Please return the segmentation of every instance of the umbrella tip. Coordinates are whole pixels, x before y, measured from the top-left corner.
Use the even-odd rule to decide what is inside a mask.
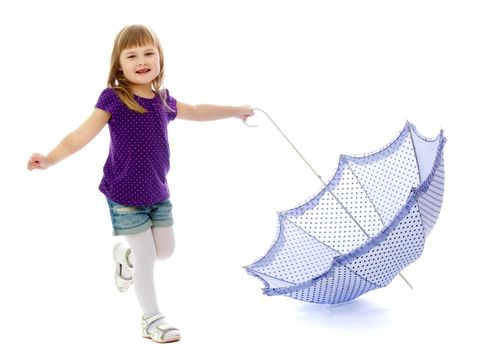
[[[400,273],[399,274],[399,275],[403,280],[410,288],[411,289],[413,290],[414,289],[413,287],[407,279]]]

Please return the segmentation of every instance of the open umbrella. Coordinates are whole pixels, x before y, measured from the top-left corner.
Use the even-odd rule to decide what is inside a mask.
[[[442,204],[444,184],[444,172],[443,149],[446,141],[442,129],[437,137],[430,139],[421,135],[412,123],[408,122],[393,142],[378,151],[360,156],[341,155],[336,172],[329,182],[325,183],[306,161],[309,166],[321,180],[324,186],[317,194],[295,208],[278,213],[278,230],[276,238],[271,247],[263,257],[246,267],[247,272],[261,280],[265,286],[264,291],[266,295],[282,295],[309,302],[334,304],[350,301],[365,293],[389,284],[400,271],[421,256],[426,238],[437,220]],[[303,157],[266,113],[262,111],[299,154]]]

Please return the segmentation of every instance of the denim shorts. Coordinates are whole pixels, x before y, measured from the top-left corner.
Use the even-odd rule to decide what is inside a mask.
[[[110,212],[114,236],[134,234],[141,232],[151,227],[167,227],[173,225],[172,210],[172,205],[169,199],[154,205],[133,207],[119,204],[107,198]]]

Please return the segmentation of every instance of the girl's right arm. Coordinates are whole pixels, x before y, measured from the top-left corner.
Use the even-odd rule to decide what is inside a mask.
[[[111,118],[111,114],[96,107],[90,117],[75,130],[70,133],[46,156],[36,153],[31,156],[28,162],[27,168],[30,170],[39,169],[46,169],[80,150],[92,140],[103,128]]]

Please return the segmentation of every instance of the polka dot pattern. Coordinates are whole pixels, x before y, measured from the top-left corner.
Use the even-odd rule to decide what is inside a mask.
[[[351,217],[334,197],[330,192],[325,192],[315,207],[307,211],[301,216],[297,216],[293,211],[286,214],[288,218],[318,240],[326,244],[339,253],[347,253],[367,240],[366,236],[360,228],[354,222]]]
[[[176,117],[176,100],[166,93],[168,106],[174,111],[167,111],[162,102],[161,97],[157,95],[151,99],[135,96],[135,100],[148,111],[141,114],[131,110],[123,103],[112,89],[108,88],[101,93],[96,107],[111,113],[111,118],[108,123],[111,140],[109,154],[104,167],[104,174],[99,189],[111,200],[120,204],[135,206],[153,205],[169,198],[169,191],[166,179],[170,166],[170,155],[167,132],[167,124]]]
[[[425,241],[421,218],[418,207],[416,203],[408,214],[385,238],[385,239],[371,249],[366,253],[358,257],[345,266],[352,270],[359,276],[371,282],[380,287],[385,286],[405,267],[418,258],[422,253]]]
[[[401,270],[421,256],[427,235],[434,226],[441,208],[444,183],[444,171],[443,148],[446,140],[442,133],[435,139],[427,139],[415,132],[413,126],[408,123],[400,135],[384,149],[364,156],[342,156],[336,173],[330,182],[317,194],[296,208],[279,213],[278,236],[268,253],[256,262],[246,267],[251,274],[260,278],[265,284],[264,293],[268,295],[283,295],[308,302],[336,304],[352,300],[367,292],[385,286],[391,282]]]
[[[392,144],[397,148],[390,157],[386,157],[382,152],[369,157],[369,162],[364,158],[357,159],[353,158],[350,159],[349,166],[356,175],[366,192],[376,208],[382,222],[389,223],[404,204],[406,201],[412,187],[416,187],[420,182],[418,168],[413,146],[410,137],[407,135],[404,139]]]
[[[332,273],[329,277],[325,277],[318,280],[310,287],[286,294],[287,296],[307,302],[335,304],[355,299],[359,296],[374,289],[378,288],[376,285],[362,278],[354,273],[346,267],[342,266],[336,266]]]
[[[418,203],[424,227],[424,231],[426,236],[431,232],[436,222],[441,210],[444,190],[444,160],[442,160],[440,165],[434,174],[434,178],[431,182],[427,189],[419,198]]]
[[[356,222],[359,227],[362,227],[364,234],[368,237],[374,237],[383,227],[383,222],[374,204],[370,199],[366,190],[360,183],[359,180],[350,167],[346,167],[343,173],[343,180],[332,192],[343,205],[345,209],[352,217]]]
[[[308,234],[301,228],[286,218],[279,216],[278,228],[282,234],[271,248],[269,254],[265,257],[261,263],[256,266],[258,271],[263,275],[269,276],[292,283],[301,283],[323,272],[326,266],[332,263],[333,257],[339,254],[329,247]]]

